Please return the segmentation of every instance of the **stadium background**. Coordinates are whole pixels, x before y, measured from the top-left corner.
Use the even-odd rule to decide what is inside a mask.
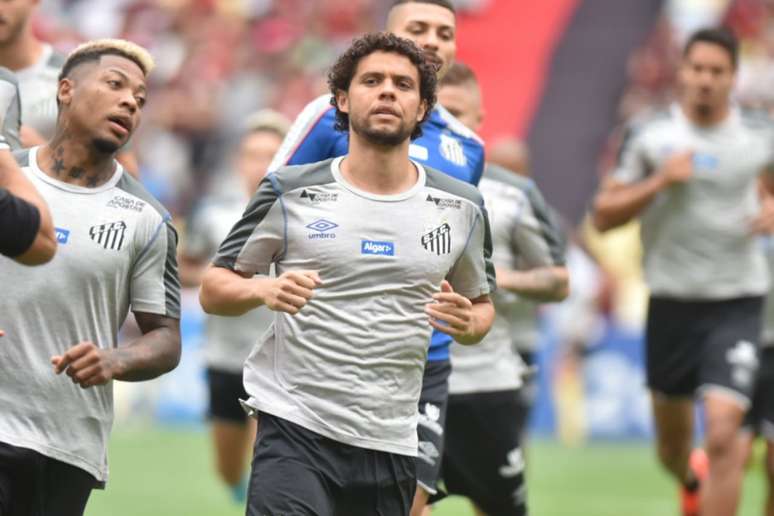
[[[774,98],[774,1],[758,0],[459,0],[458,59],[472,66],[482,82],[487,117],[481,133],[488,145],[506,137],[517,137],[529,143],[533,175],[548,199],[563,215],[574,241],[569,256],[574,291],[570,301],[543,311],[538,396],[529,455],[529,482],[532,513],[541,516],[649,516],[675,513],[674,489],[660,472],[648,446],[651,429],[643,381],[641,347],[645,292],[638,265],[639,252],[634,224],[600,238],[584,220],[586,207],[599,179],[612,166],[622,126],[637,115],[669,103],[681,42],[693,29],[723,21],[733,27],[743,42],[736,99],[742,104],[772,110]],[[202,195],[233,188],[227,156],[239,132],[243,115],[268,106],[293,118],[308,101],[323,91],[326,68],[354,35],[381,27],[390,1],[375,0],[42,0],[35,22],[36,33],[64,53],[86,38],[122,36],[149,47],[157,61],[142,125],[131,144],[140,161],[142,182],[173,212],[180,230]],[[111,447],[111,482],[106,491],[93,495],[88,516],[241,514],[215,478],[203,415],[205,400],[201,339],[202,317],[194,291],[184,292],[184,355],[178,370],[147,385],[116,385],[117,416]],[[763,493],[758,463],[747,481],[743,515],[759,514]],[[449,516],[472,514],[463,501],[442,502],[435,514]],[[129,323],[124,329],[127,339],[134,330]]]

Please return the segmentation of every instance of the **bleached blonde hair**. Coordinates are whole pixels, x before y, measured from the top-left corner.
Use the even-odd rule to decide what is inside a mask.
[[[67,77],[72,70],[80,64],[90,61],[95,61],[105,55],[117,55],[128,59],[136,63],[141,69],[146,78],[155,66],[154,60],[150,53],[144,48],[137,44],[123,39],[99,39],[85,42],[77,47],[68,55],[61,71],[59,79]]]

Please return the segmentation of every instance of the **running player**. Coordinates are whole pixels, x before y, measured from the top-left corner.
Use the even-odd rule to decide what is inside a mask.
[[[647,376],[652,395],[658,453],[661,463],[682,486],[683,515],[730,516],[736,513],[742,478],[742,460],[735,444],[743,415],[750,403],[757,367],[763,296],[767,291],[768,275],[765,259],[754,233],[763,229],[758,190],[759,177],[771,164],[771,137],[767,120],[757,120],[742,113],[729,100],[737,68],[737,40],[723,29],[706,29],[692,35],[685,46],[679,74],[679,100],[671,109],[636,127],[624,142],[618,169],[602,186],[594,202],[594,223],[602,231],[641,216],[645,277],[651,292],[647,321]],[[699,460],[690,461],[693,431],[693,397],[698,395],[704,406],[706,422],[705,446],[709,461],[706,479]]]
[[[310,165],[281,168],[266,178],[206,274],[200,298],[206,311],[237,315],[262,304],[278,312],[272,330],[246,361],[245,386],[251,397],[246,405],[261,415],[248,498],[248,514],[307,514],[408,515],[415,492],[415,458],[417,451],[417,408],[431,327],[441,330],[467,345],[480,341],[488,329],[495,314],[488,296],[494,280],[489,254],[488,224],[480,196],[473,187],[409,160],[409,138],[421,134],[420,124],[429,114],[435,100],[435,72],[413,42],[383,32],[359,38],[334,66],[328,79],[336,106],[337,126],[349,133],[349,154]],[[266,274],[270,263],[276,263],[278,279],[252,278],[257,273]]]
[[[12,72],[0,67],[0,184],[0,254],[14,259],[18,262],[27,265],[37,265],[47,262],[53,257],[56,250],[56,239],[49,209],[34,187],[21,172],[10,151],[12,147],[14,137],[18,138],[19,120],[19,106],[17,82]],[[4,333],[0,329],[0,337]]]
[[[551,224],[542,196],[532,181],[502,167],[488,164],[479,187],[493,221],[492,231],[498,290],[493,296],[497,316],[490,332],[479,345],[467,347],[451,345],[452,367],[443,459],[442,476],[449,493],[466,496],[473,502],[477,514],[495,516],[527,514],[524,462],[521,446],[522,429],[517,423],[522,411],[518,398],[525,367],[514,346],[523,303],[535,301],[560,301],[568,295],[568,274],[564,264],[564,239],[560,228]],[[473,131],[478,131],[483,120],[483,112],[480,87],[472,70],[462,63],[455,63],[440,83],[437,100]]]
[[[58,95],[60,111],[54,138],[45,145],[18,152],[18,162],[49,205],[56,224],[59,252],[49,264],[31,270],[9,261],[0,263],[0,282],[4,290],[0,302],[0,325],[7,333],[0,351],[0,514],[31,514],[82,515],[91,490],[107,482],[106,444],[112,423],[112,380],[137,381],[152,379],[174,368],[180,358],[179,287],[175,259],[176,235],[165,210],[113,159],[138,125],[145,100],[146,77],[153,64],[150,54],[134,44],[119,40],[100,40],[81,45],[69,55],[62,70]],[[118,330],[131,307],[143,336],[117,348]]]
[[[235,501],[244,503],[247,485],[244,475],[246,460],[255,438],[255,419],[247,417],[238,400],[248,398],[244,390],[242,378],[244,363],[258,337],[273,321],[273,311],[259,307],[238,318],[207,317],[205,333],[205,357],[209,390],[209,416],[212,422],[212,434],[215,450],[217,470],[221,478],[230,488]],[[186,231],[180,270],[182,283],[186,286],[199,286],[207,264],[236,221],[241,218],[243,209],[265,175],[269,164],[286,133],[290,123],[282,114],[266,110],[248,117],[234,163],[240,188],[237,195],[215,197],[206,201],[196,211]]]
[[[766,501],[762,515],[767,516],[774,516],[774,288],[770,288],[764,307],[764,318],[760,354],[760,366],[752,403],[750,409],[747,414],[741,438],[743,455],[749,458],[752,454],[754,440],[756,436],[762,437],[766,443],[765,470],[768,488]],[[762,238],[770,273],[774,272],[774,237],[768,236]]]
[[[437,483],[443,446],[443,432],[448,394],[448,377],[451,370],[448,347],[453,339],[437,330],[432,336],[419,407],[420,415],[419,435],[420,451],[417,474],[419,487],[412,515],[420,516],[430,496],[438,494]],[[484,168],[484,151],[482,141],[441,106],[436,106],[422,126],[423,135],[411,142],[409,150],[412,159],[461,180],[477,185]],[[389,12],[386,30],[415,42],[438,68],[438,78],[443,77],[453,62],[456,54],[456,19],[453,4],[448,0],[396,0]],[[310,103],[297,118],[270,168],[271,171],[282,165],[306,164],[346,154],[348,146],[348,134],[335,130],[335,112],[330,102],[330,95],[324,95]],[[429,195],[427,203],[441,202]]]

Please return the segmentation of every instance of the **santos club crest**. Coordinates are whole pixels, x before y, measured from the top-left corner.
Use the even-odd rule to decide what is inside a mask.
[[[109,223],[93,226],[89,229],[89,234],[92,240],[106,249],[111,250],[120,250],[125,240],[126,224],[122,221]]]

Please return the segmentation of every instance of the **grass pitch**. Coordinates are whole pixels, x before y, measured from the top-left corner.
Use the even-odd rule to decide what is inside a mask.
[[[111,440],[110,451],[111,479],[106,491],[94,491],[85,516],[236,516],[244,514],[244,508],[234,504],[214,473],[209,436],[204,430],[154,429],[116,430]],[[570,450],[550,441],[535,441],[530,445],[528,471],[530,514],[534,516],[668,516],[678,515],[675,488],[660,471],[648,444],[596,444]],[[747,475],[741,516],[761,516],[764,490],[759,454]],[[473,516],[465,499],[452,498],[438,504],[433,516]]]

